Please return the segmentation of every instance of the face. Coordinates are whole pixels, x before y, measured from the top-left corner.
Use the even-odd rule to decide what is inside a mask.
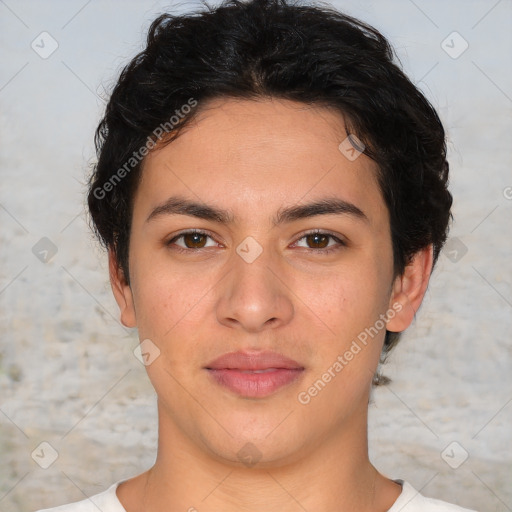
[[[393,278],[393,258],[388,213],[376,180],[377,165],[365,155],[338,149],[347,136],[340,113],[283,100],[240,101],[212,100],[175,141],[147,155],[134,201],[129,257],[130,287],[123,281],[121,273],[111,266],[113,287],[124,324],[137,327],[153,361],[146,368],[159,400],[160,432],[218,460],[239,465],[244,450],[253,450],[262,464],[292,461],[312,451],[325,441],[365,430],[369,390],[381,351],[386,328],[399,331],[407,325],[418,304],[411,300],[412,279]],[[238,353],[221,360],[221,355]]]

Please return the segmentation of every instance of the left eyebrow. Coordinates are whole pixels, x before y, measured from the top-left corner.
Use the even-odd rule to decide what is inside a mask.
[[[362,210],[352,203],[336,198],[326,198],[315,202],[303,205],[288,207],[279,211],[277,215],[273,220],[273,224],[276,226],[283,223],[295,221],[301,219],[319,215],[340,214],[349,215],[369,223],[369,219]]]

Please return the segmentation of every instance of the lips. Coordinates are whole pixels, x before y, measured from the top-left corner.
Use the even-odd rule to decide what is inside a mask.
[[[216,359],[206,366],[207,369],[234,369],[244,371],[251,371],[264,370],[272,368],[281,369],[303,369],[302,365],[297,362],[278,353],[269,351],[261,352],[238,351],[225,354]]]
[[[214,360],[205,367],[214,382],[238,395],[249,398],[259,398],[271,395],[281,388],[295,381],[303,374],[304,368],[300,363],[275,352],[255,352],[239,351],[225,354]]]

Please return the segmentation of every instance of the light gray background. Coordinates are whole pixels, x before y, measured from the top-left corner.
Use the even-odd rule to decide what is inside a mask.
[[[28,1],[0,0],[0,174],[0,315],[1,337],[0,370],[0,511],[27,511],[81,499],[104,489],[114,481],[140,473],[154,462],[156,442],[156,400],[144,369],[132,352],[137,343],[136,333],[121,327],[107,279],[106,257],[92,239],[84,217],[84,183],[93,157],[93,133],[104,107],[105,92],[111,88],[122,66],[142,48],[145,33],[153,17],[169,8],[173,12],[193,9],[199,4],[140,1]],[[390,386],[375,391],[370,409],[370,453],[376,466],[389,477],[406,479],[425,494],[484,511],[512,511],[511,466],[512,377],[510,372],[512,313],[511,245],[512,179],[511,167],[512,43],[512,1],[422,1],[418,0],[352,1],[338,0],[333,5],[378,27],[393,43],[406,71],[438,109],[448,132],[455,220],[448,249],[441,256],[420,314],[387,365],[385,373],[394,379]],[[30,46],[46,30],[58,43],[58,49],[44,60]],[[450,57],[440,45],[455,30],[470,46],[457,58]],[[31,250],[44,237],[49,238],[59,251],[45,264]],[[58,459],[46,470],[36,464],[52,451],[38,445],[47,441],[58,453]],[[465,42],[453,35],[446,42],[456,54]]]

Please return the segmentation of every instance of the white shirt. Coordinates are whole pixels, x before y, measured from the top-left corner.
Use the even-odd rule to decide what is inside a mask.
[[[394,480],[402,486],[402,492],[388,512],[476,512],[465,508],[450,504],[440,500],[425,497],[418,492],[408,483],[402,480]],[[55,508],[40,510],[36,512],[98,512],[99,509],[103,512],[127,512],[118,499],[116,493],[117,486],[123,481],[119,481],[110,486],[107,490],[82,501],[60,506]]]

